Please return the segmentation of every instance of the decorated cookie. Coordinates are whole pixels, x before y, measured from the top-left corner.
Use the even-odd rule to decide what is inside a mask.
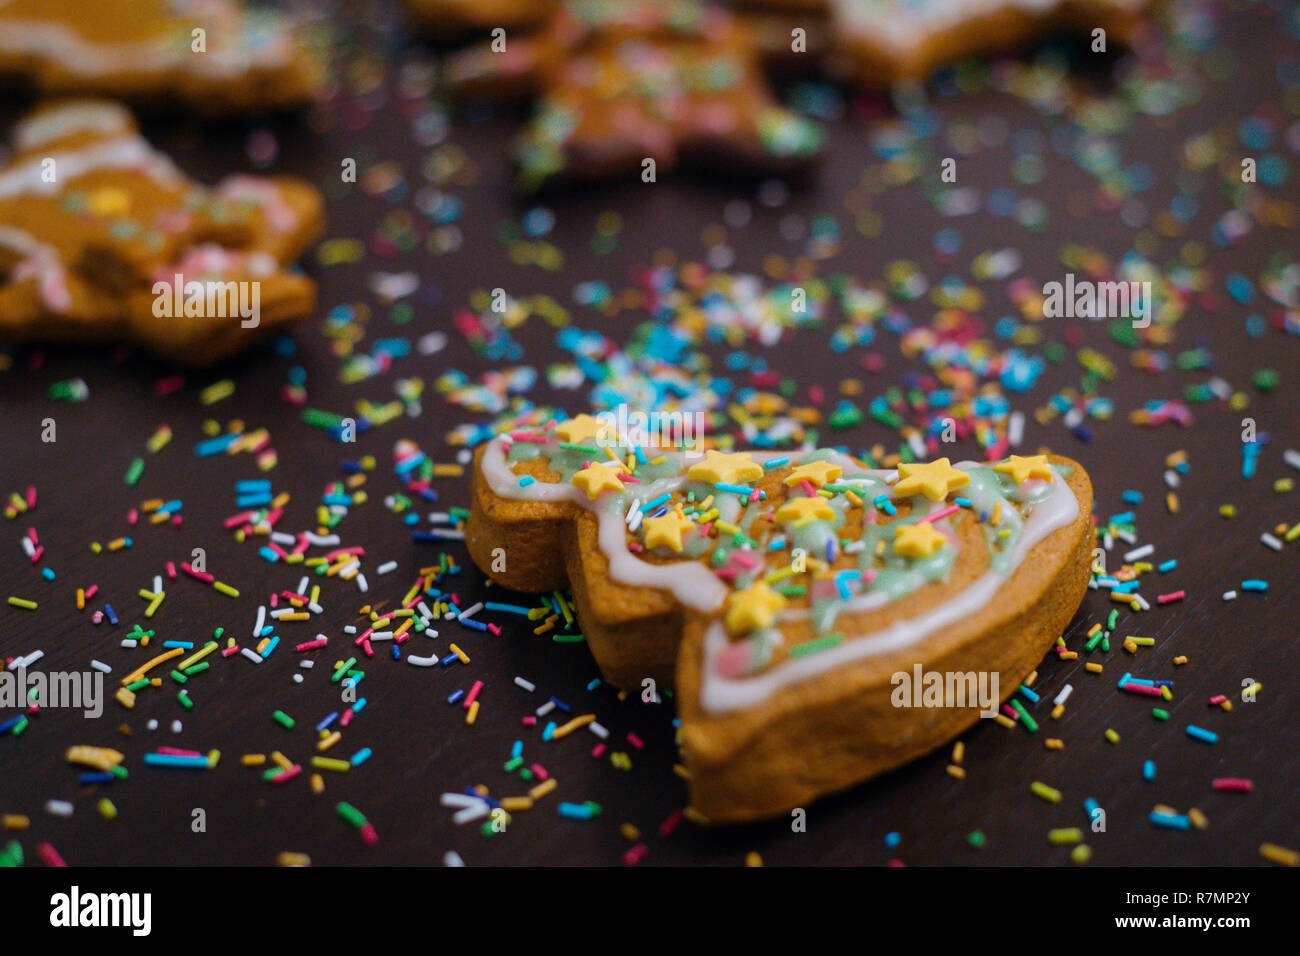
[[[0,73],[28,77],[38,92],[53,95],[101,95],[151,101],[176,101],[204,113],[299,105],[311,99],[322,85],[324,73],[318,60],[299,39],[294,24],[281,14],[248,8],[234,0],[0,0]]]
[[[485,35],[496,29],[511,31],[535,29],[554,13],[559,0],[405,0],[409,14],[423,34],[448,42],[480,34]]]
[[[1010,695],[1066,628],[1088,585],[1093,541],[1090,481],[1080,465],[1058,456],[1035,455],[984,465],[941,460],[876,471],[839,452],[675,452],[627,445],[597,418],[581,416],[552,428],[497,437],[478,452],[467,538],[470,555],[498,583],[524,591],[572,587],[581,627],[606,680],[619,687],[642,690],[646,680],[674,683],[694,807],[713,821],[741,821],[778,813],[911,760],[955,736]],[[971,698],[934,707],[899,699],[897,674],[959,675]]]
[[[1066,28],[1096,39],[1093,31],[1102,30],[1105,43],[1127,43],[1141,22],[1149,0],[830,0],[836,70],[862,82],[886,84],[906,80],[923,80],[935,67],[973,55],[1018,47],[1054,29]]]
[[[212,189],[195,183],[141,137],[128,110],[110,101],[68,101],[45,106],[15,125],[12,157],[0,170],[0,339],[77,342],[133,341],[168,359],[188,364],[206,364],[228,356],[314,309],[315,287],[311,279],[286,269],[314,240],[323,226],[321,198],[312,186],[286,177],[231,176]]]
[[[646,182],[684,162],[736,171],[792,173],[807,167],[819,154],[822,137],[818,126],[780,106],[767,88],[752,35],[727,12],[686,0],[578,0],[563,5],[537,33],[509,34],[451,58],[446,72],[449,83],[463,94],[499,97],[536,96],[537,110],[514,146],[521,188],[529,191],[553,180],[637,176]]]

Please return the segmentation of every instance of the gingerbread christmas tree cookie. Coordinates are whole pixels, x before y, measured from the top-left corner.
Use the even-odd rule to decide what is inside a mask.
[[[526,591],[571,587],[583,632],[607,680],[620,687],[641,688],[646,680],[674,683],[694,807],[712,820],[737,821],[772,815],[899,765],[951,739],[1009,696],[1067,626],[1087,587],[1093,539],[1090,482],[1078,463],[1051,455],[1018,456],[1001,463],[907,463],[894,470],[873,469],[832,449],[800,452],[685,451],[637,446],[583,415],[572,424],[500,436],[478,452],[466,542],[476,563],[501,584]],[[894,677],[915,670],[974,677],[970,697],[933,707],[898,705]]]
[[[556,180],[638,177],[649,182],[682,163],[764,173],[792,173],[804,169],[818,157],[822,138],[818,126],[779,105],[768,88],[752,35],[726,11],[687,0],[580,0],[562,5],[537,32],[507,35],[450,59],[447,80],[464,95],[536,97],[537,107],[514,147],[521,189],[530,190]]]

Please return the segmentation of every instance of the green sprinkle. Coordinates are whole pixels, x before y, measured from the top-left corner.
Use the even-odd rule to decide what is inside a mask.
[[[125,479],[125,484],[129,486],[135,486],[139,480],[145,468],[145,460],[141,457],[136,457],[132,461],[126,472]]]
[[[1159,720],[1167,720],[1169,717],[1169,711],[1159,708],[1153,708],[1152,713],[1153,717]]]
[[[188,693],[184,688],[178,694],[177,698],[180,704],[186,709],[192,709],[194,705],[192,700],[189,698]]]
[[[272,715],[274,720],[286,729],[292,729],[295,725],[295,721],[281,710],[275,710]]]
[[[336,806],[336,810],[341,817],[358,829],[366,825],[367,821],[366,817],[358,810],[350,804],[346,802],[339,802]]]
[[[968,834],[966,838],[967,844],[974,849],[982,849],[986,844],[986,837],[982,830],[977,829]]]
[[[837,632],[790,648],[789,654],[791,658],[807,656],[838,645],[843,642],[843,635]]]
[[[1012,699],[1010,703],[1020,716],[1022,724],[1029,733],[1036,733],[1039,728],[1038,724],[1018,700]]]

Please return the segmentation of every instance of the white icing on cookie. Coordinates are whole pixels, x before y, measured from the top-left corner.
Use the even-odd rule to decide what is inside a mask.
[[[482,456],[481,469],[492,491],[502,497],[521,500],[572,501],[596,513],[599,522],[598,543],[609,562],[610,577],[625,584],[668,590],[681,604],[709,614],[720,608],[730,590],[704,565],[691,561],[660,565],[643,561],[628,551],[625,526],[622,515],[615,511],[593,509],[594,503],[575,485],[538,482],[522,488],[505,458],[501,440],[497,437],[489,443]],[[678,479],[663,482],[664,490],[677,491],[687,481],[684,475]]]
[[[130,113],[125,107],[115,102],[100,100],[70,101],[42,111],[19,122],[15,127],[12,137],[16,151],[25,152],[74,134],[88,133],[105,134],[134,132],[134,123]]]
[[[1043,16],[1065,6],[1066,0],[831,0],[835,23],[849,34],[859,36],[872,43],[893,48],[895,52],[906,55],[928,43],[933,35],[959,28],[969,21],[1007,11],[1033,16]],[[1094,0],[1098,4],[1123,12],[1136,13],[1146,5],[1147,0]]]
[[[282,68],[294,56],[294,46],[280,20],[248,13],[226,0],[174,0],[170,5],[177,20],[177,30],[139,41],[110,43],[81,34],[70,25],[51,20],[23,19],[24,13],[6,9],[14,5],[12,0],[0,0],[0,54],[44,58],[69,72],[94,77],[123,73],[156,73],[174,70],[200,75],[234,77],[254,69]],[[192,52],[189,22],[207,29],[207,51],[202,53]],[[252,42],[244,42],[245,26],[253,30]]]
[[[72,181],[93,171],[107,169],[132,169],[161,181],[178,180],[182,177],[174,164],[142,138],[135,135],[91,143],[81,149],[56,152],[47,157],[34,157],[11,167],[0,174],[0,200],[26,195],[37,196],[56,196]],[[53,159],[54,181],[48,179],[46,159]]]

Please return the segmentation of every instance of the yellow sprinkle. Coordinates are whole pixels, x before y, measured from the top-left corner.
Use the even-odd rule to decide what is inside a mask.
[[[957,741],[953,746],[951,759],[953,763],[958,764],[962,763],[964,756],[964,741]]]
[[[338,772],[345,772],[349,770],[351,766],[348,761],[337,759],[318,756],[311,757],[311,765],[316,768]]]
[[[1103,672],[1103,665],[1095,662],[1090,662],[1084,665],[1087,672],[1099,674]]]
[[[763,862],[760,854],[756,851],[747,852],[745,859],[745,866],[752,868],[763,867]]]
[[[1055,845],[1068,844],[1080,844],[1083,838],[1083,832],[1078,828],[1072,827],[1070,828],[1060,828],[1049,830],[1048,837],[1049,842]]]
[[[215,640],[208,642],[205,646],[179,663],[175,669],[183,671],[188,667],[199,661],[217,649],[219,645]]]
[[[263,766],[266,762],[266,756],[263,754],[244,754],[241,758],[241,764],[244,766]]]
[[[200,400],[203,405],[211,405],[233,394],[235,390],[235,382],[230,379],[224,379],[204,388],[200,393]]]
[[[1056,704],[1051,711],[1051,717],[1054,719],[1059,719],[1065,711],[1065,704]]]
[[[524,796],[522,797],[510,797],[504,798],[500,801],[502,808],[509,813],[522,812],[532,809],[534,802],[531,797]]]
[[[341,733],[337,730],[327,734],[320,739],[317,744],[317,749],[322,752],[327,750],[336,744],[341,740]]]
[[[135,694],[125,687],[120,687],[115,694],[115,698],[120,704],[128,709],[133,709],[135,702]]]
[[[964,768],[954,764],[949,764],[946,769],[948,775],[955,779],[962,780],[966,778],[966,772]]]
[[[1086,844],[1081,843],[1074,847],[1070,854],[1070,858],[1073,863],[1080,865],[1085,864],[1090,861],[1092,854],[1091,848]]]
[[[276,861],[278,866],[285,867],[309,867],[311,864],[311,859],[307,854],[287,851],[284,851],[277,854]]]
[[[1046,748],[1050,750],[1061,750],[1065,747],[1063,740],[1056,738],[1047,738],[1045,741]]]
[[[552,732],[552,739],[557,739],[566,736],[576,730],[591,723],[595,720],[596,715],[593,713],[575,717],[559,727]]]
[[[1058,790],[1038,781],[1035,781],[1030,784],[1030,789],[1033,794],[1048,802],[1055,803],[1059,803],[1061,799],[1061,794]]]
[[[449,645],[449,650],[457,656],[461,663],[466,664],[470,664],[470,658],[454,643]]]
[[[103,771],[108,771],[120,764],[124,756],[121,752],[108,748],[83,745],[76,745],[68,748],[65,754],[65,759],[70,763],[86,766]]]
[[[96,807],[101,816],[110,820],[115,819],[117,815],[117,810],[110,798],[104,797],[97,802]]]
[[[1194,807],[1188,810],[1188,816],[1191,822],[1197,829],[1202,830],[1207,829],[1209,825],[1209,821],[1203,812]]]
[[[1115,744],[1119,742],[1120,736],[1117,732],[1112,729],[1107,729],[1104,736],[1110,744]]]
[[[26,830],[30,825],[30,819],[26,815],[18,814],[4,814],[0,819],[0,826],[7,830]]]
[[[313,793],[318,795],[324,792],[325,787],[323,777],[319,774],[312,774],[310,778],[310,785]]]
[[[465,723],[471,725],[475,722],[479,709],[479,701],[475,700],[471,704],[466,713]]]
[[[555,790],[558,784],[555,778],[550,778],[530,789],[529,793],[529,797],[535,801],[539,800]]]
[[[1184,655],[1180,655],[1173,658],[1173,663],[1176,665],[1182,665],[1187,663],[1188,658]]]
[[[1300,864],[1300,853],[1272,843],[1262,843],[1259,848],[1260,855],[1268,861],[1284,866],[1295,867]]]
[[[287,770],[293,768],[293,762],[277,749],[270,754],[272,760],[280,767]]]
[[[995,721],[1005,728],[1010,729],[1015,727],[1015,722],[1002,713],[999,713],[994,716]]]
[[[641,835],[639,829],[630,823],[624,823],[620,825],[620,833],[624,838],[630,842],[636,842],[640,840]]]

